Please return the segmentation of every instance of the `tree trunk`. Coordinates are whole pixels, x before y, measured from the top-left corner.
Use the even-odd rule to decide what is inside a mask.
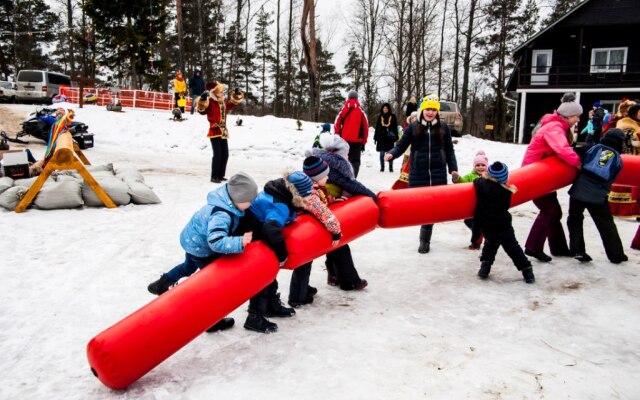
[[[207,65],[205,56],[207,53],[208,47],[204,37],[204,19],[203,0],[196,0],[197,12],[198,37],[200,45],[199,48],[199,67],[201,71],[201,78],[203,75],[205,65]]]
[[[458,84],[459,62],[459,55],[460,41],[459,36],[460,26],[460,22],[458,6],[458,0],[454,0],[455,20],[455,49],[453,55],[454,59],[452,75],[451,100],[457,102],[458,98]]]
[[[179,55],[178,66],[178,70],[184,72],[184,34],[183,29],[182,6],[182,0],[176,0],[176,13],[178,41]]]
[[[248,34],[251,16],[250,6],[252,1],[247,0],[247,15],[245,31],[245,66],[249,64],[249,49],[248,45],[249,41],[248,38]],[[245,70],[245,85],[244,92],[247,93],[249,92],[249,75],[250,71]],[[263,100],[263,106],[262,111],[264,114],[264,97]]]
[[[240,29],[240,22],[242,7],[242,0],[237,0],[236,18],[235,25],[234,33],[233,44],[231,52],[231,58],[229,68],[229,75],[228,77],[229,87],[233,86],[235,81],[236,69],[238,54],[238,45]]]
[[[414,34],[413,11],[413,0],[410,0],[409,5],[409,12],[408,23],[409,27],[408,38],[407,61],[407,71],[410,76],[413,66],[413,51],[414,43],[413,38]],[[413,83],[409,79],[409,86],[407,87],[408,97],[415,94],[417,88],[415,80]]]
[[[447,8],[448,0],[445,0],[444,4],[442,22],[441,30],[440,45],[440,50],[438,66],[438,94],[440,97],[442,90],[442,66],[443,62],[444,40],[444,36],[446,17]]]
[[[292,52],[293,30],[293,0],[290,0],[289,15],[288,33],[287,50],[287,70],[285,100],[285,116],[293,117],[292,111],[291,98],[292,83],[294,76],[292,61]]]
[[[471,67],[471,51],[473,40],[473,30],[476,7],[479,0],[470,0],[470,6],[468,26],[465,35],[465,49],[463,61],[463,80],[461,96],[461,107],[462,113],[465,117],[467,114],[467,108],[469,84],[469,71]],[[467,124],[471,123],[468,119]]]
[[[280,86],[281,82],[280,71],[280,0],[277,0],[276,23],[276,38],[275,71],[275,89],[273,105],[273,112],[274,116],[279,117],[278,103],[280,102]]]
[[[319,97],[318,82],[319,78],[317,62],[315,27],[315,9],[314,0],[304,0],[302,13],[301,26],[301,38],[304,56],[304,61],[306,66],[309,79],[309,93],[310,103],[309,107],[313,122],[319,122]],[[308,42],[306,32],[307,26],[307,20],[309,23],[309,40]]]
[[[70,69],[70,73],[72,76],[76,74],[75,69],[75,54],[74,50],[73,29],[73,19],[72,0],[67,0],[66,4],[67,8],[67,23],[68,33],[67,35],[68,39],[69,53]]]

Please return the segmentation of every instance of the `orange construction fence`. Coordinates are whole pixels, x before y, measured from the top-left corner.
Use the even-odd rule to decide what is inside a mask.
[[[148,109],[173,110],[175,102],[173,94],[169,93],[146,91],[142,90],[120,89],[119,93],[114,93],[108,88],[84,87],[83,92],[84,97],[91,92],[97,95],[97,101],[89,103],[101,106],[105,106],[112,103],[113,99],[117,98],[122,107],[141,108]],[[69,87],[65,86],[60,88],[60,94],[66,96],[67,102],[79,104],[79,87]],[[186,107],[190,108],[192,100],[190,96],[186,96],[187,103]]]

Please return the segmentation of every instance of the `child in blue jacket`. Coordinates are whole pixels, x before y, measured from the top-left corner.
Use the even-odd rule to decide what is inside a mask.
[[[160,295],[166,292],[182,278],[190,276],[197,270],[205,267],[224,254],[241,253],[246,245],[252,241],[252,232],[245,233],[241,236],[231,236],[239,224],[240,219],[257,195],[257,183],[246,173],[240,172],[230,178],[226,184],[210,192],[207,196],[207,204],[194,214],[180,235],[180,243],[186,254],[184,261],[166,273],[161,275],[160,279],[150,284],[147,289],[153,294]],[[224,318],[206,331],[210,332],[230,328],[234,323],[233,318]]]

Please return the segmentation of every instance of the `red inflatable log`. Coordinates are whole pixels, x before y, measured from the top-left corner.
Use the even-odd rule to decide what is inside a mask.
[[[107,386],[113,389],[122,389],[134,382],[174,353],[272,282],[278,271],[278,262],[273,252],[260,241],[249,245],[242,254],[223,257],[119,322],[99,334],[90,341],[87,347],[87,355],[92,372]]]
[[[278,262],[272,251],[261,242],[249,244],[242,254],[226,256],[216,261],[145,306],[99,334],[90,341],[87,347],[87,355],[92,372],[107,386],[113,389],[122,389],[134,382],[268,285],[277,276]],[[289,253],[286,267],[292,269],[324,254],[331,250],[331,236],[320,223],[308,215],[303,215],[283,231]],[[331,208],[341,223],[343,235],[340,243],[344,244],[375,229],[378,218],[378,208],[370,198],[358,197]]]
[[[393,228],[426,224],[462,219],[472,217],[475,206],[475,194],[472,183],[457,184],[397,190],[378,193],[380,212],[379,226],[386,228]],[[567,185],[575,179],[577,170],[555,157],[551,157],[536,163],[511,171],[508,183],[518,186],[518,192],[512,197],[512,206],[528,201]]]
[[[615,184],[630,186],[640,186],[640,156],[634,155],[624,154],[621,156],[623,164],[623,168],[622,170],[616,179]]]
[[[463,219],[472,217],[475,206],[475,194],[471,183],[386,191],[378,194],[380,213],[379,225],[384,228],[393,228],[426,224]],[[538,162],[511,171],[508,183],[516,186],[519,190],[512,197],[512,207],[526,202],[571,184],[577,176],[577,170],[555,157],[550,157]],[[623,163],[623,169],[616,180],[617,184],[636,186],[640,185],[640,156],[622,155]]]
[[[303,264],[313,260],[333,250],[331,235],[318,220],[309,214],[305,214],[298,217],[292,225],[286,227],[283,232],[289,253],[289,257],[283,268],[294,269]],[[359,196],[344,202],[334,203],[330,208],[341,224],[342,236],[339,244],[346,244],[375,229],[379,218],[379,210],[375,202],[369,197]]]

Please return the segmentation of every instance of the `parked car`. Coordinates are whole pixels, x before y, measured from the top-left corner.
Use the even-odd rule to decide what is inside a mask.
[[[462,135],[463,123],[463,119],[460,110],[459,106],[455,102],[445,101],[440,101],[440,108],[439,115],[442,120],[447,123],[451,131],[452,136],[461,137]]]
[[[42,102],[51,104],[54,96],[58,95],[62,85],[71,86],[71,80],[69,76],[59,73],[40,70],[20,70],[16,79],[17,92],[16,97],[17,101],[34,102]]]
[[[0,101],[13,103],[16,102],[16,87],[15,83],[10,82],[6,81],[0,81]]]

